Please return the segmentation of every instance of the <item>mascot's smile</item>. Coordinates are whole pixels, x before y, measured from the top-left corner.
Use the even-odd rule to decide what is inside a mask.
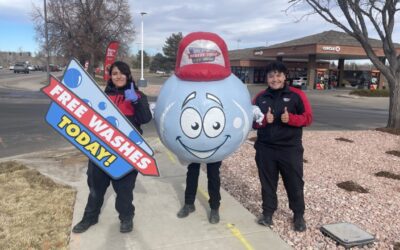
[[[180,139],[181,137],[179,136],[175,139],[181,144],[183,148],[196,157],[201,159],[205,159],[211,157],[228,139],[228,138],[232,137],[230,135],[226,135],[226,139],[218,146],[212,149],[208,150],[196,150],[186,146]]]

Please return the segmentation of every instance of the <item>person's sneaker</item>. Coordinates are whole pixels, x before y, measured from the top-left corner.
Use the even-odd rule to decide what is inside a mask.
[[[306,229],[306,224],[303,216],[301,215],[299,216],[294,216],[293,222],[294,224],[294,231],[300,232],[304,232]]]
[[[84,232],[93,225],[97,223],[98,221],[98,219],[84,218],[83,218],[80,222],[73,227],[72,232],[77,233],[82,233]]]
[[[272,215],[263,215],[258,219],[257,223],[261,225],[266,226],[268,227],[273,225]]]
[[[132,231],[133,227],[133,221],[130,219],[126,220],[122,220],[120,226],[120,232],[123,233],[127,233]]]
[[[178,219],[179,218],[183,218],[188,216],[189,214],[190,213],[195,211],[195,207],[194,204],[190,205],[189,204],[185,204],[180,210],[177,214]]]
[[[219,213],[218,209],[211,209],[210,214],[209,221],[211,224],[215,224],[219,223],[220,219]]]

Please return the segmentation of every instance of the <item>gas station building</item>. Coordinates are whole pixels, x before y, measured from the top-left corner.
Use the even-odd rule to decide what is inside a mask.
[[[289,79],[301,76],[307,76],[307,88],[317,88],[320,86],[338,87],[343,86],[344,68],[345,60],[368,59],[365,51],[357,40],[346,33],[331,30],[320,33],[289,41],[277,44],[271,46],[236,50],[230,51],[230,61],[233,73],[237,75],[244,83],[266,83],[265,69],[269,62],[276,60],[283,61],[288,69],[288,77]],[[377,39],[368,39],[375,53],[383,63],[386,59],[384,55],[382,42]],[[383,86],[384,79],[380,76],[380,72],[376,70],[371,70],[371,78],[379,87]],[[336,68],[332,68],[329,63],[333,60],[338,60]],[[400,52],[400,44],[395,44],[399,54]]]

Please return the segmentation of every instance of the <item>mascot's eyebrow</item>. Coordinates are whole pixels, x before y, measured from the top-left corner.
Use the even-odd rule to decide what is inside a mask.
[[[196,97],[196,92],[193,92],[189,94],[184,101],[181,108],[183,109],[183,108],[188,102]]]
[[[223,108],[223,106],[221,102],[218,97],[217,97],[214,95],[207,93],[206,96],[206,98],[216,102],[217,103]]]

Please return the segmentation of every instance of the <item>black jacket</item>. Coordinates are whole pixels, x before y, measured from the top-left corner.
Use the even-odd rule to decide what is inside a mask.
[[[135,90],[139,98],[136,102],[132,102],[125,99],[125,90],[128,88],[116,88],[114,84],[109,83],[106,87],[105,92],[113,102],[117,106],[121,113],[123,113],[126,117],[137,130],[141,135],[143,132],[140,126],[142,124],[148,123],[152,119],[152,115],[149,106],[148,102],[147,97],[144,93],[135,88]]]
[[[253,100],[253,104],[258,106],[265,115],[262,125],[254,122],[253,124],[253,128],[258,130],[255,146],[259,145],[274,146],[297,146],[302,145],[302,127],[310,125],[312,122],[312,111],[308,100],[304,92],[298,89],[285,85],[284,89],[277,90],[273,90],[269,88],[257,94]],[[272,124],[267,124],[266,115],[270,107],[275,118]],[[289,114],[289,122],[286,124],[281,121],[281,116],[284,112],[285,106]]]

